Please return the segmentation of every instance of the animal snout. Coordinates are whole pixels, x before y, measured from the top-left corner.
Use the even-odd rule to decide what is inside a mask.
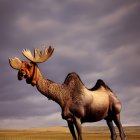
[[[24,77],[25,75],[26,77],[26,73],[22,68],[20,71],[19,69],[18,76],[18,80],[22,80]]]
[[[27,74],[26,73],[24,69],[21,69],[20,72],[23,76]]]

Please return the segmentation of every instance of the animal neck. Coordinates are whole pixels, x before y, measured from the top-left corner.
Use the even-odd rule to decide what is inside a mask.
[[[34,77],[38,78],[36,80],[36,86],[39,91],[40,92],[49,99],[50,99],[56,102],[57,103],[63,108],[64,104],[65,106],[65,102],[67,99],[65,98],[68,98],[68,93],[67,95],[68,90],[66,86],[64,85],[59,84],[55,83],[50,80],[43,78],[43,77],[38,67],[36,65],[36,76]]]

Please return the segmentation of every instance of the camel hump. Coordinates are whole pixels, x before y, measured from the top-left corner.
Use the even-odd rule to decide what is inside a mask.
[[[64,82],[66,85],[74,85],[72,86],[76,85],[75,86],[78,84],[79,85],[83,85],[83,84],[79,76],[74,72],[70,73],[69,73],[66,78]]]
[[[93,91],[97,90],[102,86],[106,89],[110,90],[112,93],[112,91],[105,83],[102,79],[98,79],[95,85],[91,90]]]

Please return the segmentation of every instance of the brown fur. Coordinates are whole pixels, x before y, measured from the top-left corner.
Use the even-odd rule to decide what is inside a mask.
[[[12,59],[9,59],[9,63],[12,68],[18,70],[18,79],[21,80],[25,78],[27,83],[37,87],[37,88],[43,95],[59,104],[62,109],[62,118],[66,120],[73,138],[73,140],[82,140],[82,130],[81,123],[88,122],[95,122],[100,120],[105,119],[110,130],[111,134],[111,138],[112,140],[116,140],[116,135],[112,120],[113,121],[114,121],[119,130],[121,140],[126,140],[126,139],[120,120],[121,103],[120,102],[116,96],[114,96],[113,91],[105,84],[103,80],[99,79],[96,84],[92,89],[87,89],[82,82],[79,76],[75,73],[70,73],[66,78],[63,84],[58,84],[50,80],[43,78],[43,77],[37,65],[37,63],[41,63],[46,61],[49,57],[50,58],[54,50],[50,45],[49,49],[45,48],[44,51],[37,49],[34,50],[34,55],[33,57],[30,51],[31,50],[26,49],[22,51],[23,55],[28,59],[32,62],[30,62],[22,61],[16,57]],[[76,135],[74,127],[76,127],[77,133],[77,137]]]
[[[24,77],[25,78],[27,83],[37,87],[37,88],[43,95],[52,100],[58,103],[62,109],[62,118],[66,120],[67,120],[68,124],[74,140],[77,140],[77,138],[73,128],[74,124],[76,128],[78,133],[78,140],[82,140],[82,138],[81,123],[88,122],[93,122],[98,121],[102,119],[106,120],[111,132],[111,138],[112,140],[116,140],[116,136],[112,122],[113,119],[120,131],[120,135],[122,140],[125,140],[125,135],[121,126],[119,116],[121,110],[121,106],[120,102],[117,98],[117,97],[113,95],[112,91],[100,78],[97,82],[95,86],[91,89],[87,89],[82,82],[79,76],[75,73],[70,73],[66,78],[63,84],[59,84],[55,83],[50,80],[43,78],[43,77],[36,63],[31,62],[27,62],[23,61],[22,64],[21,68],[18,73],[18,76],[20,80]]]

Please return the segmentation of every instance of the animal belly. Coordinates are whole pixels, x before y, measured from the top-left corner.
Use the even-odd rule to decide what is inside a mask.
[[[94,122],[99,121],[105,118],[108,114],[108,107],[104,106],[101,107],[96,108],[92,108],[91,106],[91,108],[85,111],[86,112],[85,115],[81,120],[81,122]]]

